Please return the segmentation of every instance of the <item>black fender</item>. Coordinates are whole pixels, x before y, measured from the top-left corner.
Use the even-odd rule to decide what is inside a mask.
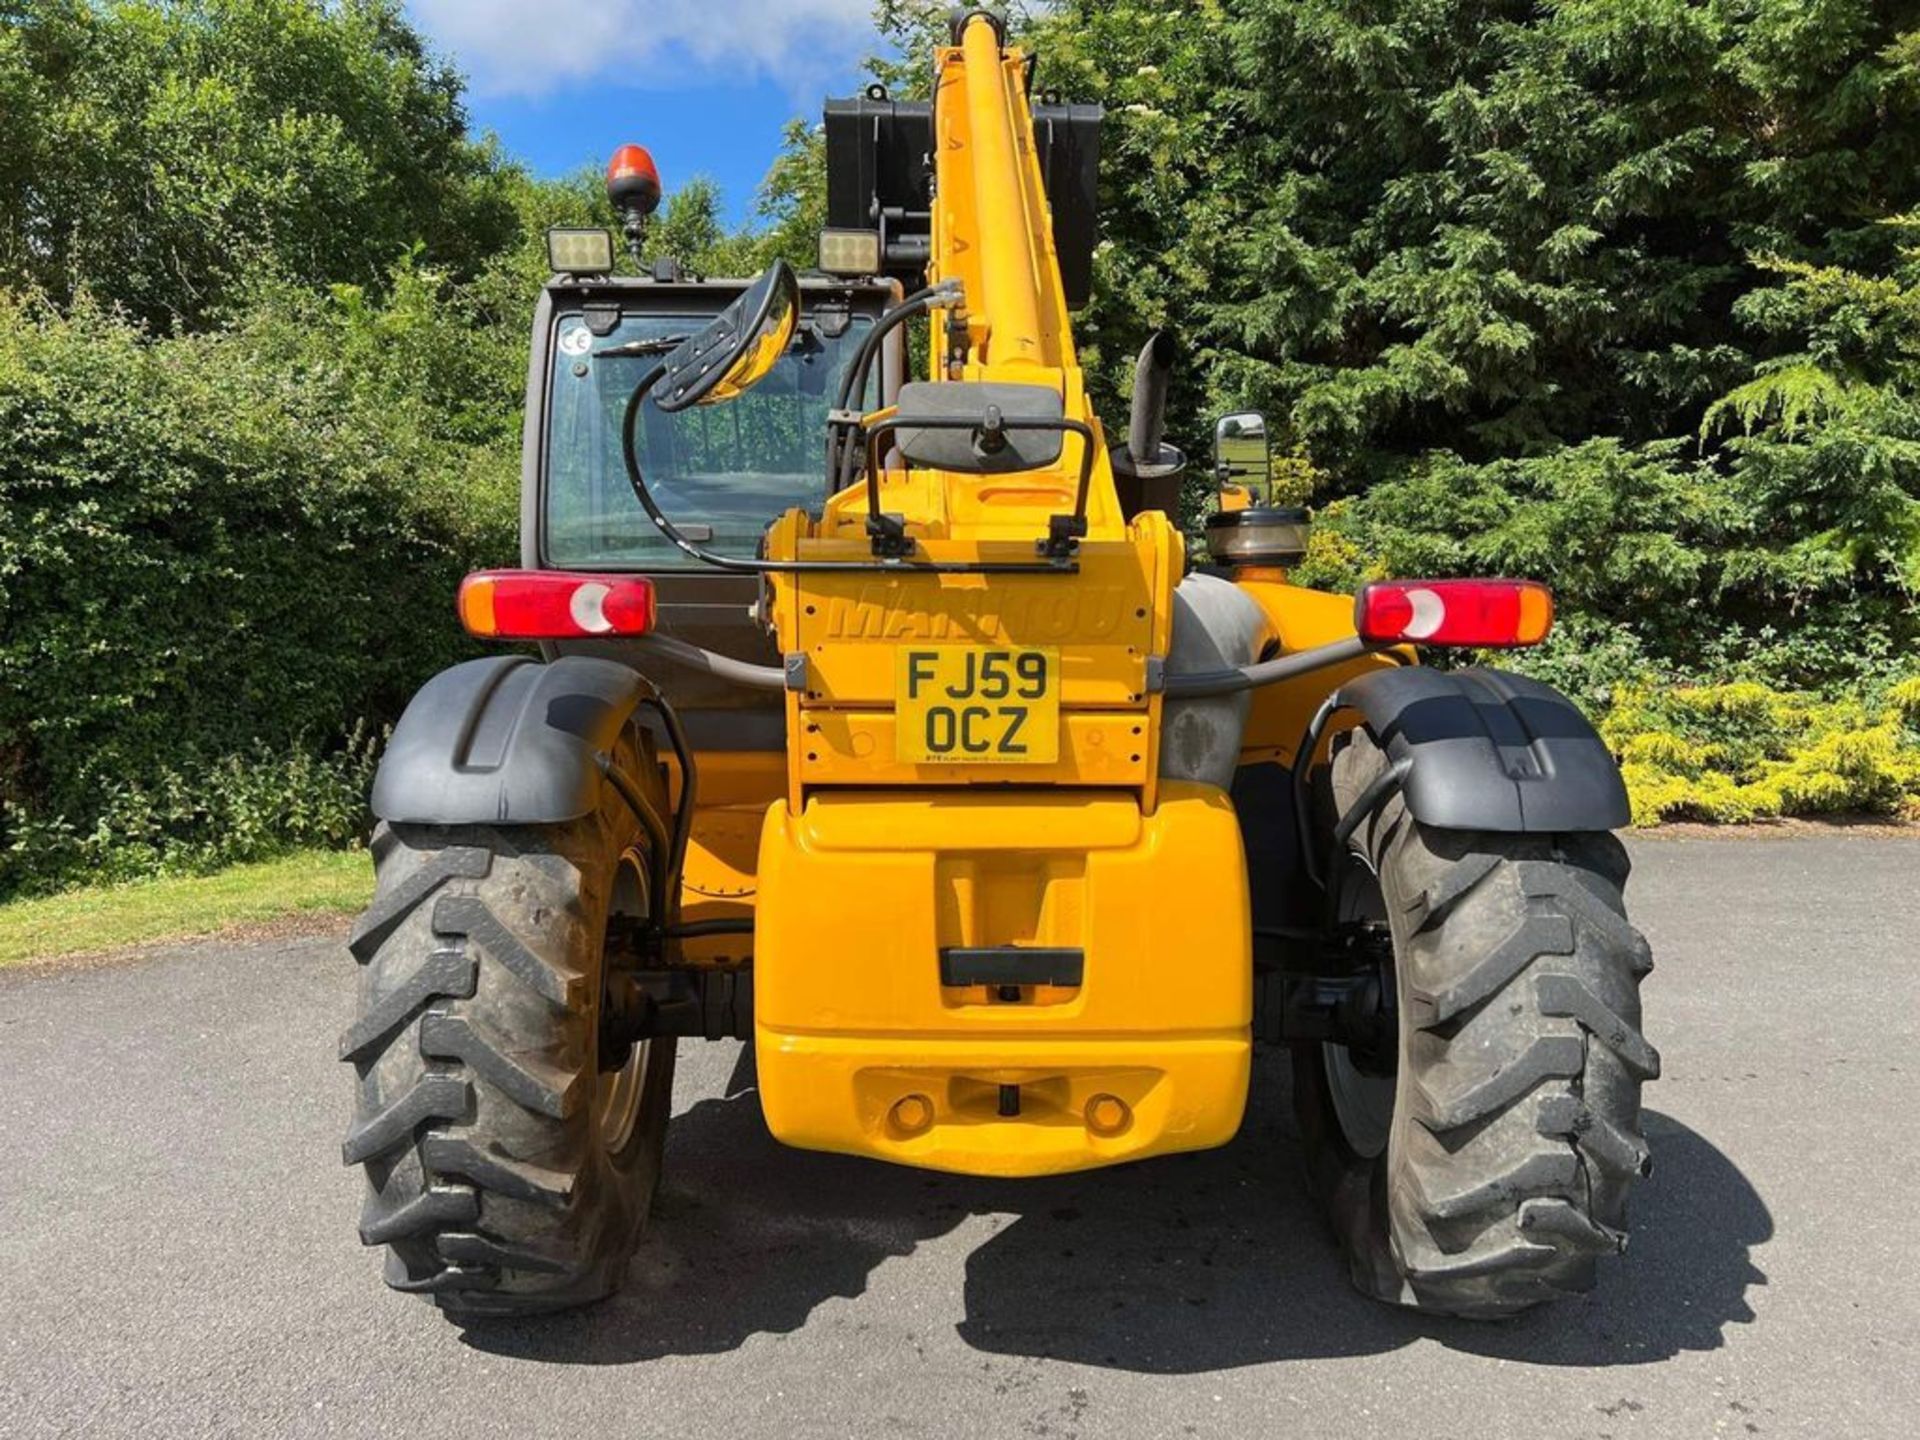
[[[1593,832],[1620,829],[1630,822],[1628,797],[1618,766],[1603,740],[1571,701],[1545,684],[1520,676],[1483,667],[1452,672],[1409,666],[1386,667],[1346,683],[1336,694],[1334,705],[1358,711],[1393,765],[1409,762],[1402,787],[1407,807],[1417,821],[1436,828],[1515,833]]]
[[[598,808],[606,781],[600,758],[610,757],[640,705],[654,694],[650,683],[632,668],[607,660],[571,655],[545,665],[524,657],[504,656],[470,661],[440,673],[417,693],[397,725],[376,774],[370,802],[374,815],[385,822],[446,826],[476,824],[540,825],[566,823]]]

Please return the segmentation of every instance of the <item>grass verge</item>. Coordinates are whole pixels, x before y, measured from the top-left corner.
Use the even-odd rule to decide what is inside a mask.
[[[224,930],[315,914],[351,914],[365,907],[373,891],[372,867],[365,852],[307,851],[273,861],[238,866],[207,876],[171,878],[120,886],[84,889],[51,897],[0,904],[0,967],[216,934]]]

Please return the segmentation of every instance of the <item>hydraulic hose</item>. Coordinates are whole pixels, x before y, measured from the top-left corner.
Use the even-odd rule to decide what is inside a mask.
[[[1223,696],[1290,680],[1323,668],[1344,663],[1388,647],[1374,644],[1356,636],[1283,656],[1272,660],[1229,670],[1191,674],[1173,674],[1166,677],[1164,693],[1168,699],[1190,699]]]
[[[956,281],[915,292],[881,317],[869,332],[843,377],[835,408],[837,414],[848,414],[856,397],[864,395],[872,366],[890,333],[912,319],[953,301],[960,294]],[[836,455],[835,491],[843,490],[852,484],[858,452],[852,433],[855,427],[847,425]],[[843,428],[835,421],[835,429]]]
[[[926,288],[909,295],[900,304],[884,314],[863,339],[852,363],[843,375],[836,400],[835,410],[846,411],[852,404],[855,396],[864,392],[866,379],[874,359],[888,334],[901,324],[924,311],[926,302],[943,293],[948,286]]]
[[[702,671],[718,679],[747,688],[783,692],[786,687],[785,672],[779,668],[755,665],[718,654],[671,637],[659,634],[651,634],[635,639],[638,646],[684,666]]]

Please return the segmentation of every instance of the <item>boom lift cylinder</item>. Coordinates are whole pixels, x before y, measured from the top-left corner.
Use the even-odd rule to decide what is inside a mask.
[[[970,155],[974,184],[975,220],[983,293],[975,302],[988,327],[988,358],[997,365],[1043,364],[1038,289],[1035,279],[1034,225],[1020,177],[1025,174],[1026,163],[1016,139],[999,35],[991,19],[978,15],[967,23],[963,44]]]

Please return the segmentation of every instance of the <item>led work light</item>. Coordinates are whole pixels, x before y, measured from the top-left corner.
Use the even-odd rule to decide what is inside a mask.
[[[612,273],[615,263],[613,236],[607,230],[596,228],[557,228],[548,229],[546,237],[550,269],[557,274],[582,275],[598,275]]]
[[[881,238],[879,231],[851,229],[828,229],[821,233],[819,243],[819,265],[821,270],[832,275],[857,278],[878,275],[882,267]]]

